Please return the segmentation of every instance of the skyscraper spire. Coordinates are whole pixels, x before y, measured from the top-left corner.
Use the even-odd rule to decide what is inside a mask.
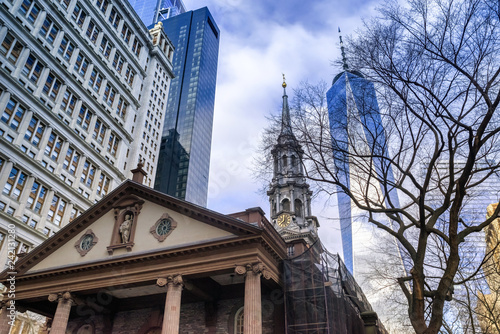
[[[345,50],[343,44],[340,27],[338,28],[340,43],[341,51],[343,64],[343,68],[344,70],[348,70],[348,66],[346,56],[345,54]]]
[[[282,83],[283,91],[283,96],[282,117],[282,121],[281,134],[284,135],[289,135],[293,136],[291,125],[290,112],[288,102],[288,97],[286,93],[286,88],[287,84],[286,83],[285,76],[283,73],[283,85]]]

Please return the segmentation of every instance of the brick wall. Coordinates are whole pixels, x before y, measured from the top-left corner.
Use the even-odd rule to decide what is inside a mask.
[[[213,305],[208,306],[204,302],[183,304],[181,310],[179,334],[233,334],[234,316],[236,312],[244,303],[243,298],[237,298],[218,301]],[[116,313],[112,321],[101,315],[96,315],[89,318],[74,319],[68,325],[68,333],[76,333],[80,327],[86,324],[92,324],[96,334],[122,334],[141,333],[149,327],[148,322],[156,322],[156,320],[151,318],[155,312],[160,326],[163,310],[154,310],[149,308],[147,309],[136,310]],[[274,334],[276,329],[281,326],[275,326],[275,320],[276,308],[282,306],[273,304],[268,298],[264,297],[262,305],[263,309],[263,334]],[[216,314],[216,323],[214,318],[207,317],[207,306]],[[214,323],[215,326],[207,328],[206,323]]]
[[[152,309],[143,309],[139,310],[136,310],[116,313],[114,318],[113,325],[112,334],[126,334],[139,333],[139,331],[144,324],[149,318],[152,312]]]
[[[208,329],[206,329],[205,322],[205,303],[202,302],[198,303],[183,304],[181,307],[180,323],[180,327],[179,334],[197,334],[208,333]]]

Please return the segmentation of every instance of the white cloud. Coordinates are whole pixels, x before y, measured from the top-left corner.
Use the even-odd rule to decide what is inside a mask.
[[[339,57],[337,26],[341,26],[344,34],[349,34],[361,26],[361,17],[370,15],[373,11],[373,2],[357,0],[353,2],[315,1],[308,4],[297,0],[272,2],[264,1],[220,0],[202,1],[184,0],[188,9],[196,9],[204,6],[208,7],[221,31],[217,87],[213,133],[208,205],[210,209],[224,213],[241,211],[247,208],[259,206],[269,213],[269,200],[256,193],[261,186],[252,177],[249,168],[263,128],[267,125],[266,114],[279,112],[281,105],[281,72],[286,74],[288,86],[291,90],[302,81],[316,82],[322,80],[330,82],[340,69],[331,66],[331,62]],[[341,252],[339,227],[331,204],[324,208],[325,198],[317,198],[313,209],[321,224],[320,234],[324,243],[328,244],[333,252]]]

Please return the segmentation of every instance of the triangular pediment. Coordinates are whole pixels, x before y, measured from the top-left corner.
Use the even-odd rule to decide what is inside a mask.
[[[18,262],[17,269],[19,273],[32,274],[91,264],[121,261],[134,257],[142,256],[146,257],[161,253],[174,252],[179,249],[194,249],[206,245],[231,241],[262,233],[261,229],[241,221],[171,197],[132,181],[126,181],[106,197]]]

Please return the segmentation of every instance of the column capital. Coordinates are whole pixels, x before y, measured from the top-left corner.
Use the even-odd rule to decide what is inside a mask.
[[[183,280],[182,275],[178,274],[174,274],[176,275],[172,275],[165,277],[167,278],[158,278],[156,284],[161,287],[168,285],[179,285],[183,286]]]
[[[67,292],[61,293],[53,293],[48,295],[48,300],[51,302],[59,302],[60,300],[64,300],[69,301],[73,304],[75,302],[75,298],[68,290]]]
[[[0,302],[0,310],[1,310],[7,307],[10,302],[9,300],[3,300],[1,301]],[[6,297],[4,296],[3,296],[4,298]]]
[[[236,265],[235,269],[235,273],[239,275],[245,275],[249,272],[251,272],[255,275],[262,275],[265,279],[269,279],[271,278],[271,274],[270,273],[264,265],[260,262],[252,264],[251,263],[244,265]]]

